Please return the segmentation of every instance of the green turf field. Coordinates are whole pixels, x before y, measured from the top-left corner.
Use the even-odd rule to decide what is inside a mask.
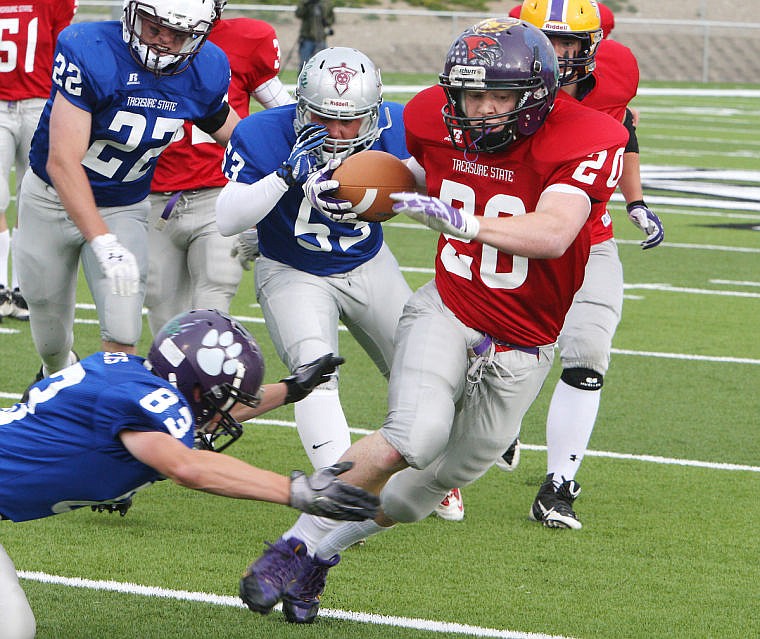
[[[416,525],[402,526],[345,553],[341,564],[331,571],[320,619],[311,627],[290,627],[277,610],[265,618],[247,611],[236,597],[238,577],[248,563],[295,520],[294,511],[278,506],[222,499],[162,483],[139,495],[126,518],[82,510],[36,522],[0,524],[0,540],[14,560],[36,614],[40,639],[334,638],[421,639],[430,637],[743,638],[760,636],[758,605],[760,494],[760,341],[756,340],[760,302],[760,138],[760,102],[757,95],[650,95],[645,91],[634,101],[641,114],[639,133],[648,202],[666,224],[666,243],[650,252],[639,250],[640,232],[629,223],[618,199],[611,206],[625,271],[626,300],[597,425],[578,479],[584,490],[575,506],[584,526],[580,531],[545,530],[526,517],[545,470],[544,423],[549,396],[559,373],[557,366],[524,423],[522,463],[511,475],[494,469],[464,492],[466,519],[457,525],[430,518]],[[308,464],[293,426],[292,408],[283,408],[248,426],[246,436],[229,452],[250,462],[285,473]],[[384,417],[385,381],[344,331],[341,397],[350,424],[359,432],[377,427]],[[0,406],[17,399],[38,368],[28,325],[8,318],[0,326]],[[385,224],[388,240],[414,289],[430,278],[435,239],[431,231],[400,219]],[[268,362],[267,381],[275,381],[286,372],[273,351],[252,292],[253,276],[247,272],[232,308],[259,339]],[[83,277],[80,282],[75,347],[82,356],[99,348],[96,316]],[[140,353],[147,351],[149,332],[146,322]],[[400,92],[387,97],[404,101],[409,95]],[[385,77],[387,85],[404,80]]]

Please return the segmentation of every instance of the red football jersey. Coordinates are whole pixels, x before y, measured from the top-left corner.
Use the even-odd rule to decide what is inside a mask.
[[[71,23],[77,8],[77,0],[43,0],[21,3],[17,1],[0,0],[0,100],[14,101],[32,98],[48,98],[51,90],[51,72],[53,64],[53,55],[57,38],[60,31]]]
[[[582,102],[585,106],[604,112],[621,122],[623,121],[626,107],[637,94],[639,79],[639,69],[635,56],[629,48],[616,41],[604,39],[598,45],[595,58],[596,62],[596,67],[593,73],[595,84],[589,93],[583,97]]]
[[[228,99],[231,107],[243,118],[250,114],[250,94],[260,85],[278,75],[280,68],[280,47],[274,28],[266,22],[248,18],[222,19],[215,24],[209,38],[227,54],[231,69],[231,80]],[[159,157],[151,188],[155,192],[187,190],[219,186],[224,186],[227,182],[221,171],[224,149],[209,136],[187,121],[179,133],[183,136],[174,141]]]
[[[596,67],[593,73],[594,85],[590,92],[580,100],[583,105],[608,114],[619,122],[623,122],[627,105],[637,94],[639,79],[639,71],[636,58],[629,48],[616,41],[604,39],[598,46],[596,54]],[[592,244],[600,243],[613,237],[612,219],[607,210],[605,201],[602,206],[596,206],[592,213]],[[563,90],[562,95],[567,96]]]
[[[583,190],[594,201],[607,202],[622,172],[622,157],[627,134],[624,127],[606,115],[585,107],[573,100],[559,100],[543,125],[535,134],[515,142],[505,151],[494,153],[466,154],[454,148],[440,114],[446,99],[441,87],[432,87],[415,96],[405,108],[404,117],[409,151],[425,169],[428,193],[478,216],[499,216],[532,214],[543,191],[553,185],[570,185]],[[439,240],[436,262],[436,282],[443,300],[463,323],[503,341],[526,346],[549,344],[556,340],[575,293],[582,283],[590,245],[589,221],[562,257],[555,259],[531,259],[507,254],[474,241],[465,241],[442,235]]]

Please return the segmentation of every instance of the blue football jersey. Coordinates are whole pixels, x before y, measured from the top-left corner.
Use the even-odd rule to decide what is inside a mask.
[[[133,59],[128,46],[122,39],[122,26],[118,21],[73,24],[59,34],[54,57],[51,95],[45,106],[32,142],[30,164],[34,172],[49,184],[53,184],[46,171],[49,142],[49,122],[53,99],[59,93],[76,106],[92,114],[90,146],[82,163],[88,176],[98,206],[115,206],[133,204],[147,197],[158,156],[186,120],[204,119],[218,113],[223,106],[230,79],[230,67],[225,55],[214,43],[206,42],[186,70],[174,76],[157,76],[146,70]]]
[[[383,240],[381,223],[337,223],[312,208],[300,185],[288,189],[271,212],[257,224],[260,251],[264,256],[302,271],[321,276],[348,272],[372,258],[381,248]],[[238,182],[252,184],[276,170],[289,156],[296,139],[294,124],[296,104],[261,111],[246,117],[236,126],[225,154],[223,168],[227,178]],[[389,124],[384,110],[389,109],[392,126],[384,131],[370,148],[388,152],[402,159],[410,157],[406,148],[402,114],[403,105],[385,101],[380,108],[379,127]]]
[[[156,431],[168,433],[190,448],[194,444],[194,420],[189,403],[168,382],[147,370],[141,357],[119,353],[99,352],[35,384],[30,390],[28,402],[0,410],[0,515],[7,519],[22,521],[46,517],[89,505],[126,499],[136,491],[163,478],[158,472],[133,457],[122,444],[118,434],[123,430]]]

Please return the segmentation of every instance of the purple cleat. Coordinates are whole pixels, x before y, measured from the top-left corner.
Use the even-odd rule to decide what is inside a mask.
[[[267,615],[283,596],[288,585],[296,576],[307,558],[306,544],[298,538],[279,539],[273,544],[266,542],[267,547],[262,556],[249,566],[240,581],[239,588],[240,597],[250,610]]]
[[[283,601],[283,612],[288,622],[301,624],[312,623],[317,616],[320,604],[320,598],[325,588],[327,572],[340,561],[340,555],[335,555],[327,560],[316,557],[308,557],[302,562],[299,573],[288,585],[282,597]]]

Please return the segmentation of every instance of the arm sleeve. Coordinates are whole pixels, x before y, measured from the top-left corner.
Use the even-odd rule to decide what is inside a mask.
[[[230,109],[229,104],[225,101],[220,109],[217,113],[210,117],[193,121],[194,124],[205,133],[212,134],[221,128],[226,122]]]
[[[265,108],[270,108],[296,102],[285,88],[278,76],[274,77],[256,87],[252,93],[253,97]]]
[[[255,225],[265,217],[275,206],[282,196],[288,189],[287,185],[274,172],[252,184],[248,184],[237,182],[229,182],[221,191],[216,202],[216,216],[218,231],[224,236],[231,236],[239,233]]]
[[[639,153],[639,146],[636,132],[636,128],[633,122],[633,115],[630,109],[626,108],[624,120],[623,124],[629,133],[629,137],[625,149],[625,153]]]

